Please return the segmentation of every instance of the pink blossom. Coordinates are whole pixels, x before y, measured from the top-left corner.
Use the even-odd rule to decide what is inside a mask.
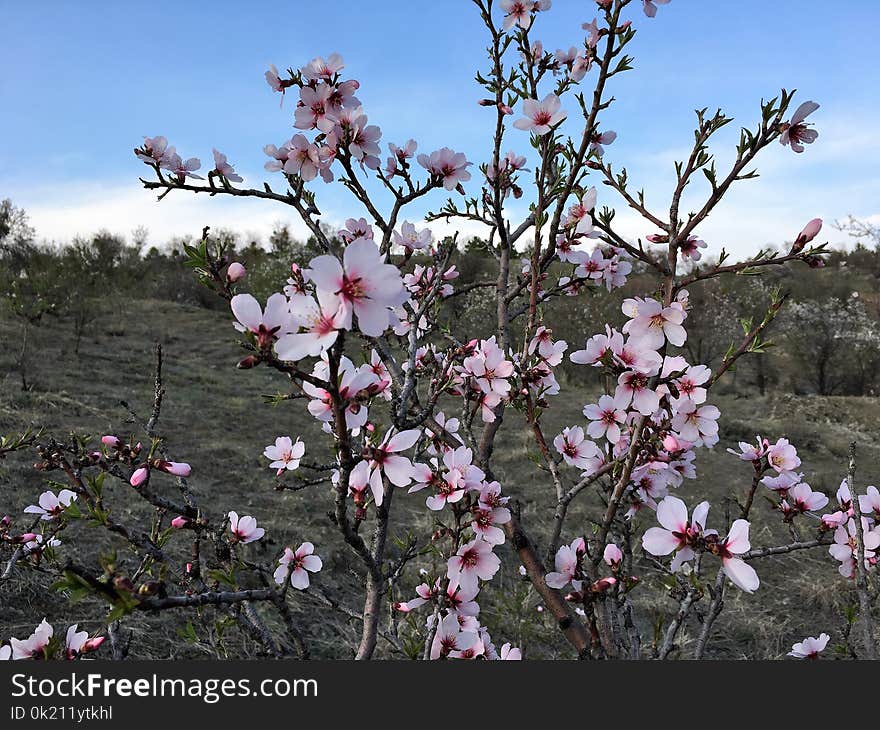
[[[812,101],[805,101],[797,108],[789,122],[783,125],[783,132],[780,137],[780,143],[784,145],[790,145],[793,151],[800,153],[804,151],[804,144],[810,144],[818,138],[818,131],[809,128],[811,124],[804,122],[805,118],[818,109],[820,105]]]
[[[524,117],[514,122],[514,127],[521,130],[533,132],[537,135],[544,135],[559,124],[567,117],[567,113],[560,109],[560,98],[551,92],[540,102],[533,99],[524,99],[523,104],[523,111]]]
[[[596,439],[605,437],[610,443],[615,444],[621,439],[621,426],[626,420],[626,414],[625,407],[618,403],[614,397],[607,395],[602,395],[597,404],[591,404],[584,407],[583,413],[591,422],[586,430],[591,438]]]
[[[275,444],[266,446],[264,450],[263,455],[271,461],[270,468],[277,469],[278,477],[286,470],[296,470],[299,466],[301,460],[305,452],[305,445],[298,437],[295,444],[289,436],[280,436],[275,439]]]
[[[648,376],[638,372],[626,371],[619,376],[614,395],[615,404],[620,408],[628,408],[631,404],[641,415],[650,416],[659,408],[659,395],[648,386]]]
[[[342,262],[332,255],[324,255],[313,259],[307,274],[319,292],[322,290],[336,299],[344,309],[341,320],[342,326],[347,329],[352,328],[352,314],[357,315],[359,330],[367,336],[380,336],[389,326],[389,308],[401,304],[407,297],[399,271],[394,265],[386,264],[376,245],[372,240],[361,238],[353,241],[345,249]]]
[[[290,310],[292,318],[301,328],[305,328],[305,332],[294,332],[281,336],[275,344],[275,350],[280,359],[295,362],[310,356],[319,356],[337,341],[338,330],[343,329],[348,315],[347,302],[324,290],[317,290],[317,301],[309,296],[299,296],[290,301]]]
[[[463,153],[457,153],[446,146],[428,155],[420,154],[417,158],[419,164],[442,183],[444,188],[450,191],[460,187],[462,183],[470,180],[471,176],[466,168],[471,165]]]
[[[463,371],[473,378],[478,389],[485,393],[495,393],[502,397],[506,396],[511,387],[508,379],[513,375],[514,370],[513,363],[506,359],[504,352],[497,346],[495,335],[487,340],[481,340],[479,345],[474,354],[464,359],[463,364]]]
[[[719,555],[722,559],[723,569],[728,578],[738,587],[745,592],[752,593],[759,587],[759,579],[754,569],[738,556],[750,551],[749,532],[750,523],[743,519],[738,519],[732,524],[728,536],[721,542]]]
[[[668,4],[671,0],[643,0],[643,10],[646,16],[652,18],[656,16],[657,10],[657,5],[663,5]]]
[[[144,137],[143,152],[136,152],[137,157],[146,163],[154,165],[161,165],[168,149],[168,140],[163,136],[157,136],[155,137]]]
[[[451,612],[440,621],[434,634],[430,654],[431,660],[436,660],[443,656],[448,656],[459,659],[462,653],[472,648],[478,641],[478,636],[475,632],[467,631],[462,631],[457,613]]]
[[[577,538],[569,545],[563,545],[557,550],[554,560],[555,571],[547,573],[544,577],[546,585],[552,588],[561,589],[573,581],[578,571],[580,560],[585,552],[585,544],[583,538]]]
[[[104,641],[106,637],[100,636],[90,639],[87,631],[77,631],[78,625],[74,624],[67,629],[65,640],[65,650],[64,654],[66,659],[73,660],[84,654],[97,650]]]
[[[768,464],[779,473],[792,471],[801,465],[801,461],[797,454],[796,448],[785,438],[780,438],[776,443],[770,446],[767,450]]]
[[[398,454],[409,449],[417,442],[422,432],[418,429],[410,429],[394,434],[392,430],[388,431],[379,446],[372,448],[369,453],[370,483],[377,505],[381,505],[383,492],[382,478],[383,474],[393,485],[400,487],[408,486],[412,481],[414,468],[411,460]]]
[[[303,542],[295,552],[290,547],[286,547],[282,556],[279,560],[279,565],[274,574],[275,584],[282,585],[289,579],[291,585],[298,590],[304,590],[309,587],[310,581],[308,573],[318,573],[323,567],[321,558],[314,554],[314,545],[310,542]]]
[[[689,521],[687,507],[683,500],[673,496],[667,496],[657,506],[656,517],[662,527],[650,527],[643,536],[642,543],[644,550],[653,555],[662,556],[678,551],[672,565],[672,571],[676,570],[684,563],[693,558],[695,554],[692,547],[696,540],[706,534],[712,534],[705,531],[705,525],[710,503],[704,501],[694,508],[692,520]]]
[[[499,658],[502,660],[522,660],[521,650],[512,646],[509,642],[502,645]]]
[[[171,474],[178,477],[188,477],[191,472],[191,466],[187,463],[159,460],[154,462],[154,466],[161,471]]]
[[[468,592],[473,591],[478,587],[478,579],[489,580],[493,577],[500,567],[500,560],[493,552],[493,546],[484,540],[476,539],[461,546],[456,553],[447,562],[447,576],[451,583]]]
[[[251,294],[236,294],[230,301],[232,312],[237,321],[232,324],[240,332],[247,332],[253,335],[260,349],[266,349],[280,336],[290,331],[293,325],[289,310],[288,300],[283,294],[275,293],[268,298],[264,312],[256,299]]]
[[[331,110],[330,96],[334,88],[323,83],[316,88],[304,85],[300,90],[300,103],[295,112],[295,128],[309,130],[317,128],[320,132],[327,133],[332,132],[336,125],[336,119]]]
[[[580,469],[595,471],[600,467],[604,460],[602,452],[594,442],[585,439],[584,430],[579,426],[565,427],[561,434],[557,435],[553,442],[554,446],[568,464]]]
[[[181,529],[185,527],[190,524],[190,520],[186,517],[182,516],[178,516],[171,520],[171,526],[175,529]]]
[[[420,231],[416,229],[414,224],[404,221],[401,225],[401,229],[400,233],[394,230],[393,237],[395,244],[399,245],[408,250],[421,250],[430,247],[433,241],[433,237],[429,228],[425,228]]]
[[[334,53],[327,57],[326,61],[321,57],[317,57],[313,59],[301,69],[302,74],[305,79],[309,81],[318,81],[331,82],[336,74],[344,68],[344,62],[342,57],[338,53]]]
[[[265,535],[265,529],[257,526],[257,522],[255,518],[251,516],[239,516],[236,511],[231,511],[227,514],[230,524],[230,529],[236,540],[244,544],[250,543],[260,539]]]
[[[46,491],[41,494],[38,501],[38,505],[30,505],[24,509],[24,513],[29,514],[37,514],[41,516],[40,519],[47,521],[59,516],[77,499],[76,493],[68,489],[62,489],[57,495],[51,491]]]
[[[10,641],[12,651],[11,654],[13,660],[31,659],[41,659],[45,657],[45,651],[54,633],[54,629],[45,618],[28,638],[24,640],[20,640],[12,637]]]
[[[860,510],[863,515],[869,516],[873,514],[875,516],[880,516],[880,493],[876,486],[867,486],[866,495],[859,496],[859,502]]]
[[[312,180],[317,176],[321,163],[317,146],[309,142],[303,134],[296,134],[287,145],[287,152],[283,167],[284,173],[300,176],[305,183]],[[266,147],[266,152],[272,156],[269,150],[273,147],[271,145]]]
[[[654,350],[660,349],[666,341],[675,346],[682,346],[686,339],[686,332],[682,324],[685,315],[680,305],[676,303],[667,307],[652,298],[645,299],[628,299],[623,302],[622,311],[631,319],[623,326],[623,332],[627,333],[645,347]]]
[[[595,133],[591,140],[590,151],[599,158],[604,154],[604,145],[612,144],[617,139],[617,132],[610,130],[603,133]]]
[[[857,532],[855,520],[851,517],[845,524],[836,528],[834,535],[834,542],[829,548],[829,554],[841,563],[838,569],[841,575],[848,578],[854,577],[856,566],[855,557],[858,552],[857,541]],[[862,521],[863,541],[865,565],[869,567],[871,562],[880,546],[880,528],[871,529],[870,523],[863,516]]]
[[[265,73],[265,79],[267,83],[274,91],[279,92],[283,95],[286,88],[279,75],[277,67],[273,64],[269,64],[269,68]]]
[[[760,460],[765,454],[765,449],[769,444],[758,436],[755,444],[740,441],[738,444],[740,451],[738,452],[728,448],[728,452],[737,456],[742,460],[754,462]]]
[[[811,512],[819,510],[825,507],[829,501],[827,496],[820,492],[814,492],[808,484],[804,483],[799,483],[789,491],[788,498],[792,502],[795,509],[800,512]]]
[[[720,412],[718,408],[712,405],[703,405],[699,406],[692,401],[688,400],[680,403],[672,421],[672,426],[683,440],[695,443],[713,439],[718,433],[718,426],[717,421],[720,416]]]
[[[242,182],[243,178],[235,172],[234,167],[228,163],[226,155],[214,148],[213,153],[215,164],[214,172],[222,176],[232,182]]]
[[[821,633],[818,638],[810,636],[802,641],[794,644],[791,651],[787,655],[800,659],[818,659],[821,652],[825,649],[830,638],[827,633]]]
[[[693,235],[692,234],[688,239],[679,245],[679,250],[685,258],[689,258],[694,261],[699,261],[702,256],[701,249],[705,249],[708,245],[702,240]]]
[[[504,30],[509,30],[515,25],[519,25],[523,30],[528,30],[532,22],[532,11],[535,10],[536,2],[533,0],[501,0],[499,5],[501,9],[505,14],[502,25]]]
[[[169,172],[177,178],[177,182],[182,184],[187,177],[201,180],[204,178],[194,173],[202,166],[198,158],[188,158],[185,162],[176,152],[174,148],[170,146],[161,161],[161,167]]]

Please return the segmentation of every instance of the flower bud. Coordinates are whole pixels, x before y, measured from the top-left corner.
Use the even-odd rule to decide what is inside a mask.
[[[188,525],[189,519],[183,516],[176,516],[171,522],[172,527],[176,529],[181,529]]]
[[[109,447],[114,448],[119,448],[121,441],[116,436],[110,435],[104,435],[101,440],[103,444]]]
[[[673,434],[669,433],[662,441],[663,447],[666,451],[671,452],[676,452],[681,450],[681,445],[677,438]]]
[[[822,228],[823,222],[821,218],[815,218],[808,222],[796,238],[791,250],[792,253],[797,253],[804,249],[806,244],[813,240],[818,234]]]
[[[143,466],[135,470],[131,476],[130,483],[133,487],[137,487],[144,483],[149,478],[149,471],[147,467]]]
[[[157,468],[167,473],[180,477],[188,477],[191,472],[191,468],[190,464],[161,460],[156,463]]]
[[[245,277],[247,272],[244,266],[238,262],[233,262],[228,266],[226,274],[227,281],[231,283],[239,281]]]
[[[260,361],[258,357],[254,355],[250,355],[241,360],[237,365],[237,369],[250,369],[256,366]]]

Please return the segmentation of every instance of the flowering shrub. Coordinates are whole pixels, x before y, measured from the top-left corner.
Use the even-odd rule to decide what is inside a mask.
[[[872,486],[856,500],[853,463],[832,512],[819,516],[829,499],[804,482],[797,449],[784,438],[743,443],[734,455],[752,467],[743,495],[733,487],[726,508],[689,503],[687,483],[697,475],[700,451],[717,446],[720,410],[709,401],[714,384],[741,359],[768,346],[764,335],[786,300],[772,293],[762,320],[748,322],[715,371],[682,355],[692,316],[688,288],[710,279],[786,265],[823,266],[824,245],[812,246],[822,221],[810,220],[786,254],[761,251],[747,261],[731,262],[722,249],[715,263],[693,267],[713,249],[696,232],[731,187],[750,177],[755,158],[773,142],[801,152],[818,137],[807,118],[819,106],[807,100],[793,109],[789,91],[761,104],[756,127],[742,129],[730,169],[717,170],[708,142],[731,118],[699,111],[692,150],[676,167],[676,183],[662,215],[608,160],[617,133],[601,127],[612,79],[632,68],[633,7],[652,18],[667,1],[600,0],[578,46],[547,53],[535,34],[551,0],[474,0],[489,39],[488,66],[477,74],[492,138],[492,156],[476,165],[450,146],[421,153],[415,140],[389,145],[383,162],[381,129],[369,120],[341,56],[317,57],[298,69],[266,71],[267,86],[293,108],[294,136],[278,145],[267,144],[265,169],[279,179],[251,189],[217,148],[212,169],[200,176],[200,160],[182,157],[164,137],[148,137],[135,152],[154,174],[142,184],[163,198],[174,191],[261,198],[294,208],[323,252],[309,261],[291,261],[289,278],[263,303],[247,292],[247,273],[207,232],[185,252],[199,279],[228,301],[244,353],[239,368],[272,368],[295,388],[292,407],[304,407],[319,424],[333,459],[328,465],[308,460],[323,448],[288,432],[265,447],[266,464],[289,489],[327,485],[332,525],[358,565],[364,584],[357,659],[373,657],[380,638],[395,653],[434,659],[519,659],[522,653],[503,636],[498,650],[478,604],[502,567],[503,546],[511,547],[527,580],[579,658],[677,656],[680,631],[699,612],[701,625],[694,657],[703,657],[730,586],[760,598],[760,558],[826,546],[844,578],[857,582],[863,631],[859,653],[875,654],[867,584],[880,548],[880,497]],[[266,563],[255,550],[268,533],[266,515],[239,515],[230,505],[199,505],[187,484],[198,469],[170,459],[180,448],[198,463],[197,444],[169,445],[156,432],[163,396],[160,350],[154,406],[141,434],[110,434],[97,443],[27,434],[0,442],[0,456],[36,445],[40,470],[62,476],[25,511],[34,521],[6,518],[0,533],[8,555],[3,580],[29,568],[53,573],[70,596],[97,595],[110,605],[105,628],[113,657],[125,656],[124,624],[131,613],[216,606],[271,656],[308,655],[307,642],[289,607],[321,583],[323,544],[286,545]],[[555,339],[544,305],[559,296],[614,295],[636,268],[652,273],[657,287],[621,301],[618,318],[575,344]],[[492,462],[495,444],[517,422],[525,423],[537,449],[535,489],[553,490],[554,514],[526,518]],[[606,393],[583,407],[584,420],[546,434],[542,415],[563,392],[555,371],[565,359],[601,374]],[[456,289],[458,236],[436,240],[430,222],[441,219],[482,225],[496,278]],[[443,303],[476,287],[491,291],[497,316],[491,336],[460,341],[442,325]],[[78,520],[104,528],[138,558],[134,565],[108,554],[97,568],[73,563],[61,539]],[[71,627],[65,648],[52,645],[52,627],[43,622],[28,640],[13,639],[6,656],[73,658],[100,647],[103,632],[88,640]],[[750,516],[761,489],[793,538],[783,545],[751,547]],[[342,184],[360,215],[332,234],[317,204],[320,187]],[[395,505],[406,500],[423,505],[433,529],[401,543],[389,540]],[[673,596],[677,604],[648,648],[637,596],[652,591]],[[621,201],[643,217],[645,236],[632,242],[615,231],[613,200]],[[388,614],[423,613],[416,644],[381,626]],[[148,529],[126,523],[118,501],[140,498],[152,507]],[[452,195],[420,224],[405,219],[405,209],[441,195]],[[683,192],[704,176],[709,185],[695,212],[681,210]],[[830,638],[825,633],[794,645],[791,656],[816,657]],[[526,218],[511,221],[507,202],[531,196]],[[568,520],[574,501],[585,501],[586,516]],[[402,586],[416,582],[415,596],[400,595]]]

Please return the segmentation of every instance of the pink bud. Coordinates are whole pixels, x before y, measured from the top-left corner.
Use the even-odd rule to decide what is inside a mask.
[[[494,100],[490,99],[480,99],[478,102],[479,105],[485,107],[494,105],[496,103]]]
[[[15,541],[16,542],[22,544],[30,542],[36,539],[37,537],[36,533],[28,532],[30,533],[25,533],[19,536]]]
[[[145,467],[140,467],[135,470],[130,479],[130,483],[132,486],[137,487],[144,483],[148,478],[149,474],[149,470]]]
[[[228,266],[226,274],[227,280],[231,283],[237,282],[245,277],[247,272],[244,266],[238,262],[233,262]]]
[[[192,573],[193,569],[193,564],[191,563],[186,563],[185,570],[186,573],[188,574]]]
[[[101,440],[103,444],[112,448],[118,448],[121,442],[116,436],[110,435],[104,435]]]
[[[806,243],[809,242],[815,238],[821,230],[823,223],[822,219],[816,218],[808,222],[797,238],[797,240],[802,240]]]
[[[88,640],[82,645],[80,652],[83,653],[94,651],[98,649],[102,645],[106,638],[103,636],[99,636]]]
[[[604,592],[616,584],[617,580],[613,577],[606,577],[599,580],[592,584],[591,590],[596,593]]]
[[[500,104],[499,108],[502,113],[506,115],[511,115],[514,113],[512,108],[509,106],[505,104]]]
[[[159,461],[156,467],[167,473],[180,477],[185,477],[189,476],[191,472],[190,464],[167,461]]]
[[[808,222],[801,232],[799,233],[792,246],[791,253],[795,254],[803,250],[805,246],[817,236],[822,227],[823,222],[822,219],[816,218]]]
[[[189,522],[188,518],[182,516],[178,516],[171,521],[172,527],[176,529],[181,529],[185,527]]]
[[[666,451],[671,452],[675,452],[681,450],[681,446],[677,438],[672,434],[668,434],[663,440],[663,446]]]
[[[621,562],[623,556],[619,547],[613,543],[609,543],[606,547],[603,554],[603,558],[608,565],[613,567],[615,565]]]

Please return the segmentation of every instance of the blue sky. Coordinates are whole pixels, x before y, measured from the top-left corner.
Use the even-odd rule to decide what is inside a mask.
[[[0,85],[0,194],[27,208],[40,236],[59,241],[103,227],[124,234],[143,224],[156,244],[173,235],[197,234],[203,225],[228,226],[263,237],[277,220],[295,222],[287,211],[262,201],[200,200],[180,192],[158,205],[136,179],[147,170],[130,154],[144,135],[165,134],[184,156],[197,155],[206,166],[216,145],[255,187],[273,175],[263,172],[262,145],[282,142],[292,134],[293,95],[282,108],[262,77],[269,62],[283,69],[335,51],[345,56],[347,76],[361,81],[359,96],[371,121],[383,127],[383,143],[415,137],[422,152],[448,144],[477,163],[486,159],[491,112],[478,107],[473,71],[484,64],[485,32],[470,0],[355,2],[351,0],[289,1],[270,5],[219,0],[212,2],[36,2],[5,0]],[[758,117],[758,100],[775,95],[781,86],[799,89],[798,100],[813,99],[823,106],[814,116],[820,140],[800,156],[776,144],[758,165],[763,177],[743,184],[702,229],[703,239],[743,255],[767,243],[788,240],[814,215],[830,220],[852,214],[880,222],[880,149],[874,129],[880,108],[875,36],[880,7],[876,0],[830,3],[820,0],[674,0],[649,21],[634,4],[636,70],[614,80],[611,90],[618,100],[602,119],[602,128],[617,130],[619,139],[607,152],[616,167],[627,165],[633,184],[644,186],[658,211],[666,207],[674,159],[687,153],[695,107],[718,107],[750,126]],[[580,24],[597,15],[590,0],[554,0],[552,11],[539,17],[533,34],[550,50],[580,43]],[[318,184],[319,203],[331,222],[363,213],[339,188]],[[621,231],[631,237],[652,232],[620,207]],[[739,124],[732,124],[716,145],[720,166],[728,159]],[[507,138],[512,149],[528,150],[526,134],[512,129]],[[610,193],[600,190],[600,202],[616,204]],[[430,199],[430,208],[442,205],[440,194]],[[843,241],[842,234],[828,231],[830,241]]]

